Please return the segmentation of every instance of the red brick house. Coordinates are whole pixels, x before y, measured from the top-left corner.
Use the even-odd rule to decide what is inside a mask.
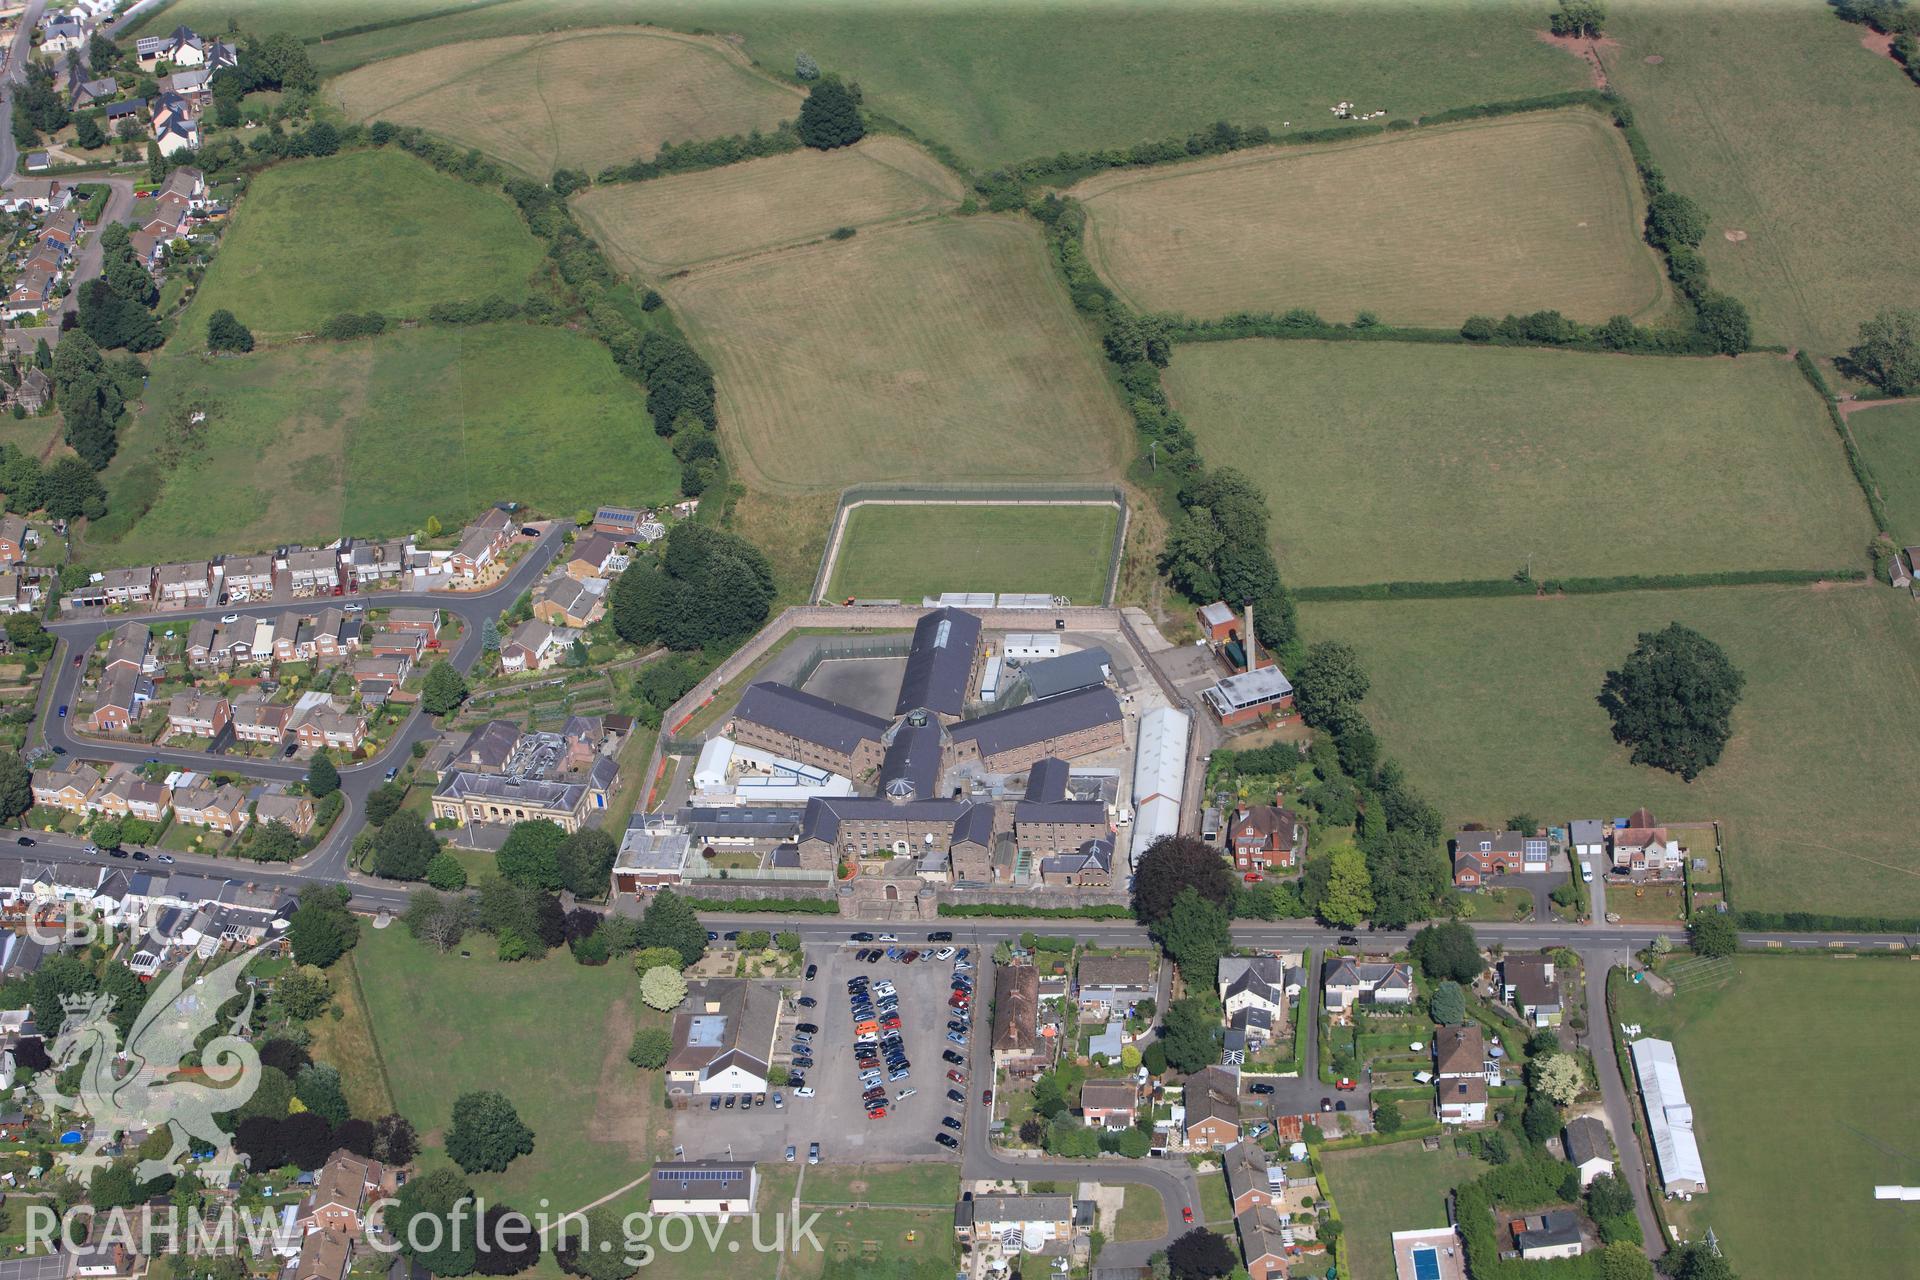
[[[1296,867],[1305,852],[1308,827],[1297,814],[1279,805],[1277,796],[1274,805],[1239,806],[1228,825],[1227,842],[1237,871],[1244,872]]]

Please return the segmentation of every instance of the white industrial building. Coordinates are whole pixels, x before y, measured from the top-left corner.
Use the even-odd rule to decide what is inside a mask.
[[[1002,654],[1008,661],[1019,662],[1039,660],[1060,656],[1062,650],[1061,636],[1056,632],[1008,633],[1002,643]]]
[[[735,799],[743,803],[797,803],[815,796],[830,797],[854,795],[852,780],[821,768],[784,758],[763,750],[743,745],[718,735],[704,744],[694,770],[693,787],[697,798],[708,801]]]
[[[1664,1193],[1671,1195],[1701,1194],[1707,1190],[1704,1169],[1694,1132],[1692,1110],[1687,1101],[1672,1042],[1656,1039],[1639,1039],[1630,1048]]]
[[[1134,822],[1129,864],[1136,866],[1144,851],[1162,837],[1179,831],[1181,799],[1183,793],[1190,719],[1186,712],[1171,708],[1161,708],[1146,712],[1140,717],[1133,784]]]

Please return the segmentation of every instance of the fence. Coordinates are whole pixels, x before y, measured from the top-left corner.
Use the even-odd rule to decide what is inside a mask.
[[[1119,511],[1102,605],[1110,608],[1116,595],[1130,513],[1124,490],[1119,485],[1079,484],[1033,484],[1005,483],[985,486],[908,485],[855,485],[844,490],[832,522],[809,600],[814,603],[824,603],[831,573],[851,510],[865,503],[937,504],[1114,504]]]

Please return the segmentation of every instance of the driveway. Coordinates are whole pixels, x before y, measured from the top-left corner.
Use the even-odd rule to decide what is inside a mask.
[[[1633,1105],[1614,1050],[1613,1032],[1605,996],[1607,974],[1613,966],[1627,967],[1631,961],[1628,952],[1596,949],[1581,949],[1586,978],[1586,1021],[1589,1035],[1595,1038],[1589,1046],[1599,1078],[1608,1127],[1613,1135],[1623,1177],[1634,1193],[1635,1206],[1649,1257],[1657,1259],[1666,1252],[1666,1243],[1651,1208],[1647,1169],[1634,1128]]]

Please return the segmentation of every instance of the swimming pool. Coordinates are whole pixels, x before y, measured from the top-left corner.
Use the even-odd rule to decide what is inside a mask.
[[[62,1145],[79,1145],[84,1139],[84,1134],[79,1129],[71,1129],[59,1135],[58,1142]]]

